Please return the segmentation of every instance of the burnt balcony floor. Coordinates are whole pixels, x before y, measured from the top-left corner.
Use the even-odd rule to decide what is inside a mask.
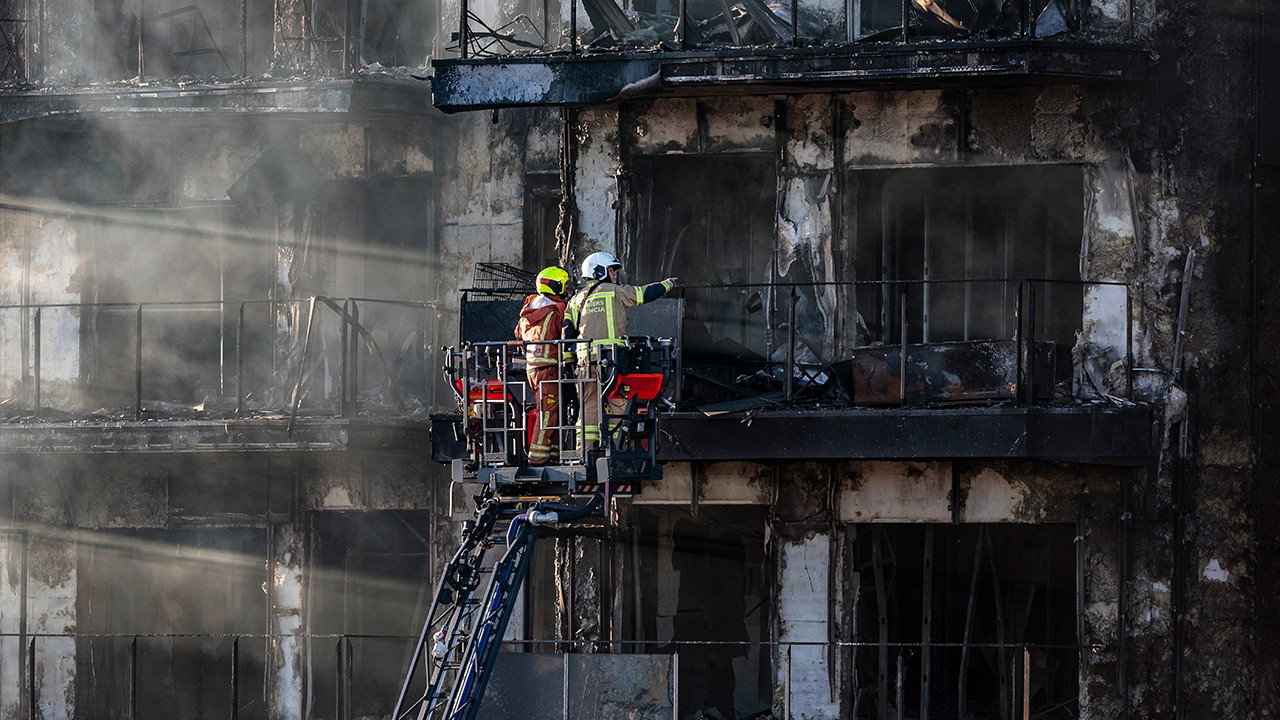
[[[352,418],[299,416],[290,433],[290,417],[286,414],[265,414],[256,416],[226,419],[191,417],[160,417],[148,419],[68,418],[49,419],[17,418],[0,422],[0,454],[92,453],[253,452],[372,450],[388,452],[427,453],[430,446],[426,424],[411,418],[360,416]]]
[[[639,97],[793,93],[884,88],[1008,86],[1046,83],[1136,81],[1144,79],[1150,55],[1139,48],[1020,40],[1002,41],[928,43],[802,48],[738,48],[677,52],[609,52],[544,54],[432,61],[435,70],[433,89],[435,106],[447,112],[509,107],[599,103]]]
[[[1029,407],[969,406],[946,408],[866,408],[770,410],[709,416],[699,412],[677,412],[663,419],[662,461],[791,460],[829,460],[853,458],[874,460],[983,459],[1020,458],[1115,465],[1142,466],[1150,461],[1152,454],[1150,408],[1139,406],[1074,405]]]
[[[252,80],[180,82],[157,80],[140,83],[135,81],[87,86],[51,86],[5,92],[0,98],[0,123],[10,123],[50,116],[70,116],[87,114],[202,113],[286,113],[310,115],[332,113],[431,113],[430,83],[424,80],[373,75],[350,78],[297,78],[282,80]]]

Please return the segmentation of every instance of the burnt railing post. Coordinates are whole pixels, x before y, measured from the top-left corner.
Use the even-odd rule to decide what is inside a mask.
[[[36,307],[34,315],[33,342],[33,360],[34,410],[37,418],[40,414],[42,401],[41,392],[42,320],[42,307]]]
[[[27,674],[27,701],[28,719],[35,720],[39,717],[36,675],[36,638],[32,637],[29,642],[27,656],[28,671]]]
[[[350,418],[350,403],[347,391],[348,385],[348,378],[350,331],[348,323],[351,299],[348,299],[343,303],[340,330],[339,386],[340,408],[340,415],[345,418]]]
[[[243,415],[245,397],[243,379],[244,355],[244,329],[246,304],[243,300],[239,305],[237,318],[236,339],[236,403],[235,414],[239,416]]]
[[[792,407],[794,400],[794,383],[796,340],[796,314],[798,298],[796,285],[793,284],[790,289],[788,312],[785,387],[785,400],[788,407]]]
[[[243,78],[248,76],[248,53],[247,49],[248,45],[247,40],[248,29],[247,12],[247,4],[248,0],[239,0],[238,7],[239,76]]]
[[[1030,675],[1031,671],[1030,654],[1029,647],[1024,644],[1022,653],[1021,714],[1022,720],[1031,720],[1030,702],[1031,694]]]
[[[899,308],[900,322],[899,394],[900,405],[905,406],[906,402],[908,341],[907,337],[908,325],[907,317],[908,285],[904,283],[901,287]]]
[[[353,680],[352,646],[349,638],[344,635],[337,640],[337,667],[339,675],[336,682],[338,701],[335,716],[337,720],[351,720],[351,695]]]
[[[677,43],[680,50],[687,50],[688,24],[687,0],[679,0],[678,7],[677,38]],[[576,11],[576,6],[577,0],[568,0],[573,3]]]
[[[901,40],[903,43],[907,43],[909,39],[908,33],[910,18],[910,0],[902,0],[901,5],[902,28],[901,29]]]
[[[1015,344],[1015,390],[1013,394],[1013,399],[1017,405],[1022,405],[1022,397],[1025,391],[1025,356],[1026,348],[1025,344],[1026,334],[1023,327],[1023,299],[1026,281],[1019,281],[1016,298],[1014,314]]]
[[[230,713],[230,720],[236,720],[238,716],[238,712],[240,704],[239,699],[239,645],[240,639],[238,635],[233,640],[231,651],[230,680],[230,700],[231,704]]]
[[[469,34],[469,4],[468,0],[461,0],[458,41],[459,41],[459,50],[461,58],[466,59],[468,56]]]
[[[351,357],[349,363],[350,391],[350,399],[349,412],[353,413],[358,412],[359,374],[360,370],[359,355],[359,350],[361,346],[361,338],[359,332],[359,309],[357,301],[352,299],[350,305],[350,320],[352,327]]]
[[[145,1],[140,1],[138,11],[136,15],[136,26],[137,40],[136,53],[138,77],[140,80],[144,78],[145,72],[144,35],[146,29],[144,19]],[[44,21],[42,16],[41,27],[41,33],[43,37],[43,27]],[[42,41],[40,49],[44,50],[44,45]]]
[[[129,711],[130,720],[137,720],[138,715],[137,690],[138,686],[137,679],[138,654],[137,651],[137,637],[136,635],[131,638],[129,652],[128,675]]]
[[[343,684],[344,670],[344,663],[343,640],[341,637],[337,639],[335,646],[336,661],[335,696],[335,705],[334,714],[335,720],[345,720],[346,717],[343,712],[344,690]]]
[[[141,419],[143,404],[143,310],[144,306],[140,303],[137,308],[135,330],[135,395],[134,414],[135,420]]]
[[[1026,386],[1025,407],[1031,407],[1035,402],[1036,347],[1036,288],[1034,282],[1028,282],[1028,306],[1027,310],[1028,326],[1026,370]]]
[[[1129,285],[1125,283],[1124,287],[1126,298],[1126,372],[1127,376],[1126,381],[1127,399],[1133,400],[1134,394],[1134,371],[1135,363],[1134,358],[1133,335],[1133,300]]]
[[[799,0],[791,0],[792,28],[792,37],[791,42],[793,46],[799,45],[799,25],[798,21],[799,7]],[[733,22],[730,18],[726,17],[727,22]]]

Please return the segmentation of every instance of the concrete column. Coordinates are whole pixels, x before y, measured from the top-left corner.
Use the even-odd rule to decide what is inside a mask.
[[[828,644],[832,638],[833,608],[839,604],[839,586],[833,583],[830,525],[833,467],[818,463],[798,463],[785,468],[778,480],[787,491],[778,493],[774,506],[776,555],[777,654],[775,658],[775,697],[782,697],[780,705],[786,719],[824,720],[839,717],[839,685],[832,682],[835,658]]]
[[[784,540],[780,548],[779,587],[777,600],[779,653],[776,665],[776,686],[783,689],[785,718],[803,718],[814,720],[839,717],[839,695],[831,680],[831,652],[827,644],[830,638],[831,602],[836,590],[830,587],[831,548],[830,537],[827,533],[816,533],[799,540]]]
[[[303,569],[304,565],[305,531],[290,524],[273,526],[271,536],[271,564],[268,630],[272,635],[269,646],[268,706],[271,720],[298,720],[304,716],[306,667],[307,659],[304,634],[307,630],[305,621]]]
[[[616,106],[586,108],[580,111],[578,132],[580,140],[576,173],[576,199],[579,212],[578,227],[580,242],[577,252],[579,260],[594,251],[606,251],[617,254],[623,252],[616,231],[618,200],[618,176],[621,169],[620,149],[618,142],[618,112]]]
[[[602,557],[601,545],[598,541],[587,538],[567,538],[556,541],[556,570],[559,600],[557,610],[562,619],[560,625],[562,629],[568,624],[568,638],[558,631],[557,636],[573,642],[578,650],[589,652],[597,650],[595,642],[601,640],[602,616],[607,610],[603,603],[600,572]]]
[[[26,621],[24,602],[25,578],[25,536],[17,531],[0,534],[0,633],[5,634],[0,639],[0,718],[21,717],[23,695],[26,684],[26,674],[24,669]]]
[[[23,572],[6,572],[0,586],[0,601],[3,605],[3,624],[7,630],[12,624],[10,612],[21,612],[22,602],[26,604],[27,633],[57,635],[37,639],[34,670],[36,697],[36,718],[66,718],[75,716],[76,643],[72,636],[76,628],[76,543],[69,535],[59,532],[31,536],[24,554],[22,546],[23,538],[17,534],[5,536],[5,552],[5,570],[17,570],[24,562],[26,597],[21,596]],[[31,682],[30,669],[19,666],[14,674],[8,667],[3,670],[6,684],[11,673]],[[5,654],[4,663],[25,662],[25,646],[17,656]],[[17,694],[12,704],[21,704],[21,694]],[[7,706],[12,702],[5,698],[3,704]]]

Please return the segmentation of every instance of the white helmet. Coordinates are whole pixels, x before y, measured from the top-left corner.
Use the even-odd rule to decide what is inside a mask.
[[[608,269],[612,267],[621,267],[621,263],[611,254],[606,252],[591,253],[581,264],[581,277],[591,280],[604,280],[608,278]]]

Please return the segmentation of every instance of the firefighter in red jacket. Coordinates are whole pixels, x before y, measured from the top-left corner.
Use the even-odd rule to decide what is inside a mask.
[[[566,306],[564,295],[569,281],[569,274],[560,267],[552,266],[544,269],[538,274],[535,283],[537,293],[526,298],[515,331],[516,337],[524,342],[528,382],[533,389],[536,409],[532,423],[528,453],[528,465],[533,466],[545,465],[557,461],[560,444],[559,431],[552,429],[563,424],[560,418],[560,349],[557,344],[544,342],[561,340]]]

